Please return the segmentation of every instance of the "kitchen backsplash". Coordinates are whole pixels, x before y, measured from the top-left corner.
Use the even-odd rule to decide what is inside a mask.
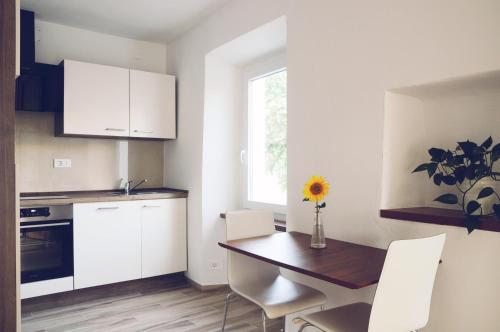
[[[114,189],[119,188],[122,177],[127,177],[131,179],[137,179],[148,178],[148,183],[142,187],[158,187],[163,185],[163,141],[121,141],[113,139],[100,139],[78,138],[54,137],[54,113],[16,112],[16,143],[17,183],[20,192],[91,190]],[[71,168],[54,168],[54,158],[61,159],[71,159]]]

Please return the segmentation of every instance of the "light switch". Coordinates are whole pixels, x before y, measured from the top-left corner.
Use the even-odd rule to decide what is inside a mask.
[[[54,159],[53,166],[55,168],[71,168],[71,159]]]

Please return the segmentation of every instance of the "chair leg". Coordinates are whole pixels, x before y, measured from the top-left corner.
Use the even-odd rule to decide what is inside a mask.
[[[229,301],[231,297],[233,294],[233,292],[229,292],[226,297],[224,311],[224,315],[223,320],[222,327],[221,331],[224,332],[225,328],[225,327],[227,316],[228,309],[229,305]]]
[[[298,332],[302,332],[306,327],[313,326],[313,325],[307,322],[306,322],[299,328]]]
[[[262,317],[263,331],[264,332],[266,332],[266,315],[263,309],[261,312]]]

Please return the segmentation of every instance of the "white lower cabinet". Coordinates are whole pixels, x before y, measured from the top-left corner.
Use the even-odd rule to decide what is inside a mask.
[[[74,204],[73,216],[74,220],[74,281],[75,289],[83,288],[178,272],[187,270],[186,219],[186,199],[182,198],[172,199],[147,200],[99,203],[90,203]]]
[[[97,203],[74,204],[74,281],[75,289],[107,284],[141,278],[141,224],[139,220],[139,211],[136,201]]]
[[[177,199],[171,199],[140,201],[142,232],[142,278],[172,273],[183,271],[187,270],[186,222],[186,198],[179,198]]]

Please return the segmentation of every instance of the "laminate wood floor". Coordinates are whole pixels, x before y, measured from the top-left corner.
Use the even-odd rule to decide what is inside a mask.
[[[64,297],[75,296],[71,292],[60,296],[53,301],[49,298],[44,301],[36,300],[23,302],[22,324],[22,332],[63,332],[70,331],[87,332],[104,331],[108,332],[125,331],[177,331],[181,332],[196,331],[220,331],[223,314],[224,302],[227,292],[226,288],[208,291],[202,291],[190,286],[185,280],[174,285],[169,284],[163,287],[136,291],[130,291],[118,295],[114,292],[96,299],[87,300],[77,303],[64,304]],[[242,298],[236,296],[232,299],[229,309],[226,331],[262,331],[260,309],[252,303]],[[280,331],[282,320],[268,320],[268,331]]]

